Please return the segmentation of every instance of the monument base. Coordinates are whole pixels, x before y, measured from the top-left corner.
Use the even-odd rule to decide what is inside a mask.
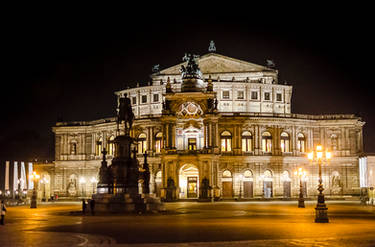
[[[145,195],[115,194],[93,194],[92,199],[95,201],[94,212],[99,214],[108,213],[144,213],[158,213],[166,210],[164,206],[161,202],[159,198],[155,197],[152,195]]]

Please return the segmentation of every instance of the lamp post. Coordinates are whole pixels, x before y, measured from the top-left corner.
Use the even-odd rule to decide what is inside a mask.
[[[32,195],[31,200],[30,208],[37,208],[37,193],[36,189],[37,183],[40,177],[40,175],[39,175],[34,171],[30,176],[33,181],[34,186],[33,187],[33,191]]]
[[[306,171],[302,168],[297,168],[299,169],[294,172],[295,175],[299,175],[298,176],[300,180],[300,187],[298,203],[298,207],[301,208],[305,208],[303,192],[303,188],[302,179],[304,177],[306,177]]]
[[[84,188],[86,181],[87,180],[83,177],[80,177],[79,182],[81,186],[82,190],[82,197],[85,197]]]
[[[308,154],[308,159],[312,162],[317,162],[319,167],[319,181],[318,192],[319,190],[316,209],[315,207],[316,213],[315,222],[318,223],[328,223],[329,221],[327,214],[327,212],[328,208],[326,206],[323,192],[324,190],[322,182],[323,182],[322,177],[322,171],[321,166],[323,161],[328,163],[332,156],[330,152],[328,150],[324,152],[322,146],[317,144],[316,149],[316,150],[309,153]]]

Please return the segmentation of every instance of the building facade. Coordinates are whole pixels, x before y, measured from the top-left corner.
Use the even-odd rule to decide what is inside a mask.
[[[167,186],[174,187],[173,198],[177,199],[196,198],[202,197],[202,186],[207,184],[211,188],[210,195],[218,199],[285,198],[298,197],[300,179],[293,173],[301,166],[308,174],[302,179],[305,196],[312,197],[317,194],[318,174],[318,164],[309,162],[305,154],[319,144],[332,152],[333,157],[329,164],[323,164],[323,182],[326,196],[338,197],[360,195],[359,159],[363,153],[363,121],[355,115],[317,115],[293,114],[291,108],[292,86],[278,82],[278,70],[271,67],[258,65],[214,53],[209,53],[200,57],[186,56],[183,63],[155,72],[147,86],[132,88],[115,92],[118,98],[123,97],[130,98],[135,118],[130,135],[138,140],[139,163],[143,164],[143,153],[147,152],[151,175],[150,191],[165,199]],[[55,156],[52,192],[60,197],[74,197],[87,196],[95,191],[103,148],[107,149],[109,162],[114,153],[113,139],[119,134],[116,117],[86,122],[59,122],[52,128],[55,135]]]

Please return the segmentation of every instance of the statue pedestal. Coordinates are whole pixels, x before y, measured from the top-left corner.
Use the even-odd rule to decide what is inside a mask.
[[[94,209],[95,213],[103,214],[118,213],[153,213],[157,213],[165,210],[165,206],[161,203],[160,198],[155,197],[152,195],[144,195],[136,194],[138,195],[122,194],[93,194],[92,198],[95,202],[95,207]]]

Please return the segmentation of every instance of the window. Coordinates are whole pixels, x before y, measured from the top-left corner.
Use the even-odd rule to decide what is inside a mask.
[[[266,100],[270,100],[270,93],[269,92],[265,92],[264,95],[264,99]]]
[[[228,170],[226,170],[222,172],[224,173],[221,175],[225,178],[231,178],[232,177],[232,173]]]
[[[153,102],[159,102],[159,94],[153,94]]]
[[[252,91],[251,94],[251,99],[253,100],[257,100],[258,98],[258,92],[254,91]]]
[[[96,143],[96,148],[95,152],[96,156],[97,156],[101,155],[102,149],[103,139],[100,137]]]
[[[188,138],[188,150],[196,150],[197,145],[196,140],[196,138]]]
[[[221,138],[221,151],[227,152],[231,151],[231,146],[232,136],[230,132],[228,131],[224,131],[223,133],[222,131]]]
[[[135,105],[137,104],[137,98],[136,97],[132,97],[132,104]]]
[[[141,154],[145,153],[146,149],[147,149],[146,134],[142,133],[138,136],[138,153]]]
[[[282,100],[282,94],[281,93],[277,93],[276,96],[276,100],[281,102]]]
[[[237,94],[237,99],[244,99],[244,91],[238,91]]]
[[[305,152],[305,136],[301,133],[300,132],[297,136],[297,148],[299,152]]]
[[[155,149],[156,153],[160,153],[161,152],[162,144],[162,132],[160,132],[156,134],[155,137]]]
[[[112,136],[108,139],[107,144],[108,155],[114,155],[115,146],[114,141],[115,137],[113,136]]]
[[[262,151],[266,153],[270,153],[272,150],[272,135],[268,132],[264,132],[262,135]]]
[[[242,133],[242,151],[245,152],[251,152],[252,150],[252,136],[251,132],[247,131],[246,131]]]
[[[338,140],[338,138],[336,134],[332,134],[330,138],[331,140],[331,150],[337,150]]]
[[[285,132],[282,132],[280,138],[280,142],[281,152],[290,152],[290,141],[289,134]]]
[[[225,99],[229,99],[230,97],[230,92],[228,91],[223,91],[222,94],[222,98]]]
[[[147,95],[142,95],[142,103],[147,103]]]

